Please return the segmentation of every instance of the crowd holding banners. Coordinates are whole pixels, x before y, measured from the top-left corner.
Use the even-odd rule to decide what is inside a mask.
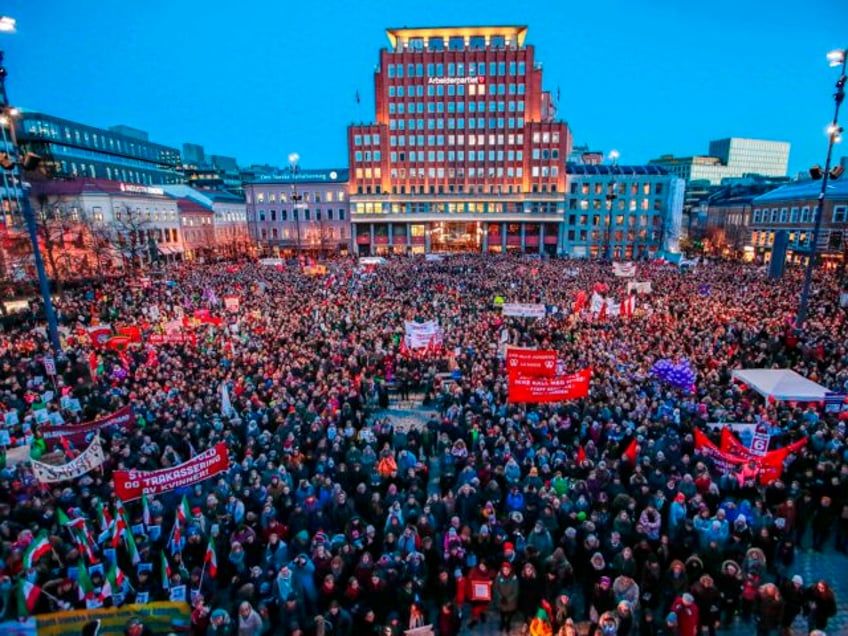
[[[41,438],[48,440],[64,439],[65,441],[78,446],[88,443],[100,430],[113,427],[119,429],[125,434],[130,432],[135,428],[136,418],[131,406],[127,405],[106,416],[85,424],[56,426],[44,426],[40,427]]]
[[[127,502],[142,498],[143,494],[154,496],[203,481],[229,469],[229,457],[226,442],[220,442],[213,447],[176,466],[156,471],[115,471],[113,476],[116,495],[122,500]]]
[[[82,476],[100,466],[104,461],[104,456],[99,436],[97,434],[86,450],[65,464],[57,465],[49,464],[32,459],[31,465],[35,478],[42,483],[57,483],[65,481],[69,481]]]
[[[812,405],[770,404],[731,382],[735,367],[789,367],[833,390],[846,389],[848,327],[833,273],[818,276],[809,322],[800,337],[787,333],[786,318],[795,308],[801,275],[791,269],[779,286],[751,267],[715,264],[683,276],[676,267],[640,262],[639,277],[654,287],[629,320],[598,321],[587,306],[530,320],[502,315],[490,299],[569,308],[581,292],[622,298],[626,289],[605,264],[520,259],[452,256],[440,261],[390,259],[366,277],[352,260],[327,262],[331,285],[292,266],[279,270],[249,263],[178,266],[166,273],[169,282],[141,290],[116,279],[69,293],[57,304],[63,327],[84,330],[93,322],[141,326],[145,346],[96,350],[97,374],[89,374],[91,344],[82,338],[68,345],[66,359],[57,359],[57,392],[45,407],[74,427],[129,406],[138,420],[135,429],[100,428],[106,458],[102,468],[45,490],[25,464],[0,468],[0,620],[33,613],[40,619],[65,606],[149,604],[185,597],[194,633],[292,634],[394,634],[424,616],[440,635],[456,635],[460,625],[489,618],[559,634],[589,620],[593,633],[651,634],[715,619],[710,580],[722,592],[719,621],[789,619],[805,612],[808,625],[825,628],[837,604],[827,582],[796,582],[792,558],[798,548],[848,550],[845,421]],[[42,443],[40,424],[31,417],[46,343],[34,315],[0,337],[0,402],[20,415],[9,436]],[[721,421],[768,421],[776,451],[808,437],[808,443],[784,459],[782,478],[765,485],[743,467],[709,473],[708,458],[694,449],[700,430],[717,446],[721,433],[705,425]],[[498,354],[503,333],[509,346],[556,351],[563,370],[592,369],[587,396],[564,402],[512,403],[508,365]],[[222,443],[229,449],[230,469],[215,478],[125,504],[115,496],[115,473],[168,470]],[[419,389],[435,415],[422,430],[401,430],[373,411],[385,386],[406,384]],[[405,357],[396,326],[402,321],[438,323],[444,343],[439,357]],[[698,374],[692,392],[664,384],[650,374],[656,360],[686,357]],[[218,298],[239,294],[241,308],[207,324],[184,324],[185,316],[220,316],[208,289]],[[151,346],[148,339],[171,322],[195,341]],[[44,591],[21,610],[10,596],[37,588]],[[59,395],[78,401],[78,410],[65,409]],[[491,582],[491,600],[476,594]],[[232,402],[222,415],[223,395]]]

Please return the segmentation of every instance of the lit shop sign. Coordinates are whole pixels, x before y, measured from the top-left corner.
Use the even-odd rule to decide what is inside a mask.
[[[139,185],[120,183],[120,190],[123,192],[156,195],[164,195],[164,190],[160,188],[151,187]]]
[[[436,85],[474,84],[485,84],[485,78],[481,76],[475,77],[430,77],[427,84]]]

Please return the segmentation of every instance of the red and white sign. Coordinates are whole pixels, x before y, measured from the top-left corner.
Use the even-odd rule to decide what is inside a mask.
[[[200,482],[227,470],[229,466],[228,450],[225,442],[220,442],[214,447],[177,466],[156,471],[114,471],[115,493],[124,502],[132,501],[141,498],[142,494],[155,495]]]
[[[512,374],[517,373],[522,375],[552,377],[556,375],[557,359],[557,355],[555,350],[541,350],[527,349],[515,347],[508,347],[506,354],[506,365],[508,372]]]
[[[503,315],[508,316],[538,318],[544,318],[546,314],[545,306],[543,304],[521,303],[505,303],[503,306]]]
[[[625,263],[613,262],[613,274],[617,277],[634,277],[636,274],[636,264],[629,262]]]
[[[224,305],[227,310],[231,312],[238,312],[240,309],[240,301],[239,297],[233,296],[224,297]]]
[[[151,334],[148,338],[148,343],[151,344],[196,344],[196,338],[195,334],[183,333]]]
[[[536,403],[557,402],[587,397],[591,373],[591,368],[587,368],[573,374],[559,376],[550,378],[542,377],[525,376],[517,374],[510,374],[508,384],[508,398],[511,403]]]
[[[419,323],[408,321],[405,322],[405,332],[404,343],[410,349],[416,349],[425,348],[429,346],[441,347],[443,340],[443,335],[440,327],[437,321],[432,320],[423,323]]]

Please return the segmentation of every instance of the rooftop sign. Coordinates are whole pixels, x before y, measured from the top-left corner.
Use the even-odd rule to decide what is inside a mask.
[[[259,182],[266,182],[289,183],[301,182],[306,183],[346,183],[349,179],[349,171],[345,169],[343,170],[313,170],[309,171],[299,170],[296,172],[286,172],[274,175],[263,175],[256,180]]]
[[[484,84],[486,79],[482,76],[476,76],[474,77],[430,77],[427,84],[436,85],[471,84]]]
[[[121,183],[120,188],[121,192],[155,195],[164,195],[164,190],[161,188],[132,184]]]

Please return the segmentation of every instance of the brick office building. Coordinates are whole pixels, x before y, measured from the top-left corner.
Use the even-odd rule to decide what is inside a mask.
[[[349,190],[355,250],[361,254],[454,251],[519,251],[554,254],[562,252],[564,200],[566,184],[565,160],[571,149],[571,134],[566,123],[557,119],[552,95],[542,88],[542,67],[536,62],[534,48],[525,44],[526,26],[388,29],[390,48],[381,50],[374,78],[376,102],[375,123],[348,127],[350,174]]]

